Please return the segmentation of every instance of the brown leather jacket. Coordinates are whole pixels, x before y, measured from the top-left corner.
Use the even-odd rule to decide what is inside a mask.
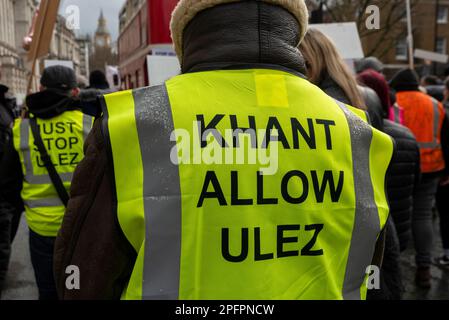
[[[125,285],[129,278],[136,256],[135,252],[122,233],[116,220],[112,183],[110,172],[111,168],[108,159],[103,136],[101,130],[101,121],[97,120],[86,142],[85,149],[85,158],[77,168],[71,187],[71,199],[65,215],[63,224],[56,242],[54,259],[55,277],[59,294],[61,299],[119,299]],[[67,290],[65,285],[66,277],[66,268],[70,265],[80,266],[80,290]]]

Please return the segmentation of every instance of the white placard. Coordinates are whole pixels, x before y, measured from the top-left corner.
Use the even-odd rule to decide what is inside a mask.
[[[119,69],[117,66],[113,66],[107,65],[106,68],[106,78],[111,88],[115,90],[119,90],[121,86],[120,74]]]
[[[45,68],[53,66],[55,66],[59,65],[60,66],[64,66],[72,69],[73,71],[74,69],[74,65],[72,61],[60,60],[45,60],[44,62],[44,66]]]
[[[356,60],[364,58],[364,54],[357,26],[355,22],[350,22],[346,23],[340,23],[318,24],[313,24],[309,27],[317,29],[323,33],[333,41],[341,55],[343,59],[348,60]]]
[[[160,47],[161,48],[153,48],[151,54],[155,56],[176,56],[176,54],[173,48],[172,47],[168,47],[164,48]]]
[[[447,63],[449,60],[449,56],[447,55],[429,51],[418,49],[416,49],[414,55],[415,58],[421,58],[419,59],[429,60],[434,62]]]
[[[175,76],[179,75],[181,72],[181,68],[177,57],[165,56],[156,56],[148,55],[147,58],[148,74],[149,78],[150,86],[155,86],[164,84],[164,82]]]

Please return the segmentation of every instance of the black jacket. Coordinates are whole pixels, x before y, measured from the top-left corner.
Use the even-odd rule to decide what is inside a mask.
[[[444,100],[444,85],[433,85],[425,87],[427,94],[431,96],[440,102]]]
[[[8,268],[11,249],[11,224],[14,213],[14,209],[5,198],[0,195],[0,296],[4,285]],[[8,145],[11,140],[11,127],[13,120],[13,111],[6,98],[6,95],[8,88],[4,86],[0,85],[0,168],[6,146]]]
[[[10,129],[14,120],[14,106],[11,102],[11,99],[8,99],[6,95],[8,91],[8,89],[6,86],[0,85],[0,161],[4,151],[5,146],[10,138]]]
[[[380,288],[371,290],[368,291],[367,300],[373,301],[386,300],[401,300],[404,292],[404,288],[402,276],[401,264],[399,263],[400,255],[400,246],[395,225],[390,217],[387,223],[386,230],[385,253],[380,275]]]
[[[371,89],[367,87],[357,86],[364,100],[367,107],[367,112],[369,116],[370,124],[375,128],[381,131],[383,126],[382,115],[382,107],[381,102],[376,93]],[[318,85],[324,92],[333,98],[348,105],[353,105],[345,93],[333,79],[327,74],[323,79]],[[358,105],[353,107],[359,107]]]
[[[346,104],[352,105],[349,98],[343,90],[329,75],[330,74],[325,74],[321,82],[317,84],[326,94],[337,100]],[[353,106],[356,107],[358,106]]]
[[[411,219],[413,208],[413,194],[420,177],[420,154],[419,147],[413,134],[409,129],[401,125],[392,122],[388,120],[384,120],[384,131],[392,137],[396,143],[396,152],[392,160],[387,178],[387,190],[390,206],[390,214],[395,224],[399,239],[401,252],[406,249],[410,239]]]
[[[382,103],[378,96],[376,92],[370,88],[361,86],[359,86],[359,91],[360,91],[365,102],[367,107],[367,111],[370,119],[371,125],[375,128],[381,131],[384,131],[383,116],[383,112]]]
[[[81,91],[79,97],[78,95],[79,104],[81,108],[83,113],[91,116],[96,118],[101,116],[101,106],[98,97],[115,92],[111,89],[105,89],[87,88]]]

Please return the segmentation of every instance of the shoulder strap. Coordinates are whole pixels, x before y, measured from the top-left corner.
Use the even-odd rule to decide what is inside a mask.
[[[30,118],[30,125],[34,139],[36,145],[40,154],[42,160],[49,174],[51,180],[57,192],[60,199],[63,203],[66,208],[69,200],[69,196],[59,175],[56,170],[46,149],[43,143],[42,139],[37,123],[36,118]]]

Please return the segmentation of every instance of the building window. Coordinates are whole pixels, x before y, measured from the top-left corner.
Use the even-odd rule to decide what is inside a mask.
[[[436,52],[442,54],[446,54],[447,52],[447,39],[442,37],[438,37],[440,38],[437,38],[436,47]]]
[[[396,59],[399,60],[407,60],[408,56],[408,49],[407,40],[408,39],[404,38],[399,40],[398,41],[396,45]]]
[[[439,7],[438,9],[438,13],[437,22],[440,24],[447,24],[448,22],[448,15],[449,11],[448,7]]]

